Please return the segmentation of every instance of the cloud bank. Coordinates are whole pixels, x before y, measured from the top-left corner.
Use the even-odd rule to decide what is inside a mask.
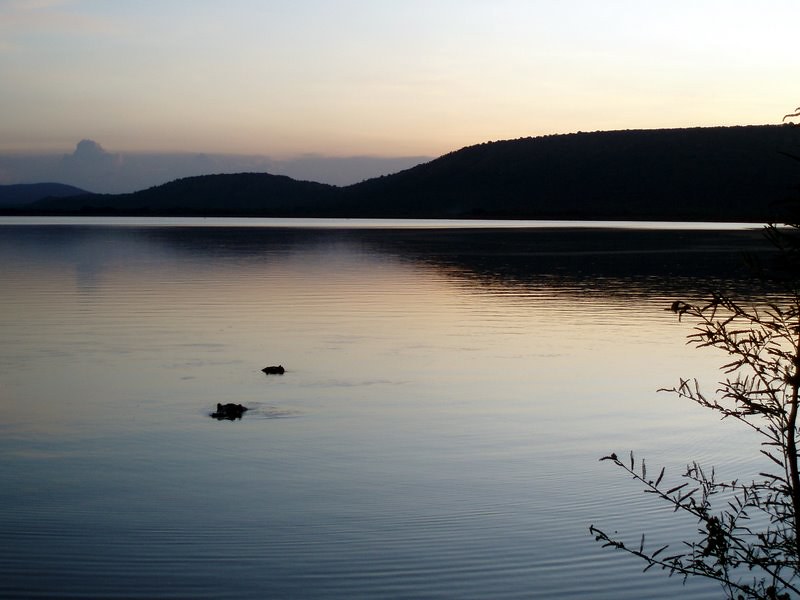
[[[423,156],[383,158],[366,156],[336,157],[310,154],[288,159],[276,159],[259,155],[200,154],[182,153],[114,153],[106,150],[94,140],[84,139],[79,142],[72,154],[0,154],[0,184],[55,182],[67,184],[98,193],[127,193],[162,184],[175,179],[197,175],[248,172],[264,172],[287,175],[295,179],[315,181],[343,186],[374,177],[399,171],[431,159]]]

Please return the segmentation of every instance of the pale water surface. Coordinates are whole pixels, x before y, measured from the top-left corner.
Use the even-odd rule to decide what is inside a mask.
[[[673,300],[698,298],[711,287],[734,287],[738,251],[755,243],[746,228],[723,232],[578,229],[422,227],[302,227],[303,223],[232,223],[223,220],[108,222],[72,219],[69,224],[5,219],[0,238],[0,598],[487,598],[719,598],[716,585],[681,581],[653,571],[643,575],[636,560],[599,548],[587,531],[592,523],[636,540],[646,530],[653,545],[678,540],[696,525],[676,518],[598,457],[632,449],[676,478],[689,459],[716,465],[724,478],[758,472],[749,433],[656,389],[696,375],[712,390],[722,358],[684,346],[689,328],[663,309]],[[241,403],[251,408],[240,421],[216,421],[208,416],[218,402]],[[264,376],[260,367],[281,363],[288,369],[284,376]]]

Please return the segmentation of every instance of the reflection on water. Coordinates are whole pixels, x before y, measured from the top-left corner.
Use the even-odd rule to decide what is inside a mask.
[[[752,232],[553,230],[454,230],[23,226],[0,228],[0,336],[0,479],[0,593],[0,597],[172,598],[566,598],[717,597],[716,586],[674,582],[595,546],[587,532],[590,523],[670,541],[695,527],[674,522],[631,484],[596,462],[600,455],[632,448],[676,473],[691,458],[718,464],[724,477],[758,470],[740,450],[747,434],[656,390],[692,374],[713,385],[720,358],[685,348],[687,328],[662,309],[673,299],[701,296],[710,284],[749,291],[750,285],[734,279],[740,250],[760,247]],[[218,402],[249,407],[240,420],[209,419]],[[272,363],[287,366],[284,376],[267,376],[259,370]]]

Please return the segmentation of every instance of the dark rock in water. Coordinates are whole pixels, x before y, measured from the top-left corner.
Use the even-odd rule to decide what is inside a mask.
[[[218,403],[216,412],[212,413],[210,416],[218,420],[230,420],[241,419],[244,412],[249,409],[240,404],[229,403],[225,404]]]
[[[268,366],[262,369],[265,374],[277,374],[281,375],[285,373],[285,368],[281,365],[276,366]]]

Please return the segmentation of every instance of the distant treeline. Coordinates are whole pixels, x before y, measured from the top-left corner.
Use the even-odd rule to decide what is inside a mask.
[[[134,193],[119,195],[84,195],[41,200],[17,210],[26,214],[64,214],[371,217],[669,220],[740,221],[763,222],[780,218],[783,203],[797,197],[800,180],[800,164],[786,155],[800,155],[800,127],[782,125],[577,133],[491,142],[465,148],[407,170],[344,187],[294,180],[287,177],[254,173],[192,177]]]
[[[22,184],[0,185],[0,209],[13,208],[30,204],[47,197],[62,197],[79,195],[88,193],[87,191],[76,187],[58,183],[36,183],[34,184]]]

